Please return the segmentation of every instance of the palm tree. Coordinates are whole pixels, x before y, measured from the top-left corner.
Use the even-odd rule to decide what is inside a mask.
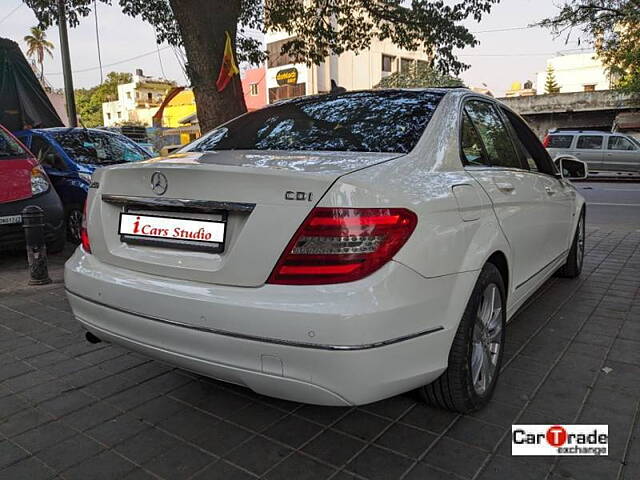
[[[46,32],[38,27],[33,27],[30,29],[31,34],[24,37],[24,41],[26,42],[28,48],[27,51],[27,56],[35,59],[40,66],[40,79],[42,83],[44,80],[44,76],[43,65],[45,53],[46,53],[53,58],[52,51],[54,48],[54,44],[46,39]]]

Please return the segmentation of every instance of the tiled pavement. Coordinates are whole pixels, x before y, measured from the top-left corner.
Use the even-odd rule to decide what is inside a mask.
[[[585,270],[580,280],[550,279],[513,321],[507,331],[506,363],[492,404],[477,414],[462,416],[428,407],[409,394],[360,408],[331,408],[301,405],[259,396],[245,389],[200,378],[114,346],[87,344],[70,313],[61,282],[64,256],[52,257],[50,268],[55,283],[45,287],[26,287],[26,268],[21,257],[0,256],[0,479],[40,479],[58,477],[69,479],[286,479],[554,479],[640,479],[640,230],[590,229]],[[607,457],[510,457],[510,424],[515,423],[608,423],[611,454]]]

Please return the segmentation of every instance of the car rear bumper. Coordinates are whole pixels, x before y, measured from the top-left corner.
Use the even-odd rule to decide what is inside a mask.
[[[400,264],[389,265],[370,277],[363,289],[352,287],[360,282],[342,286],[342,299],[332,291],[336,287],[290,287],[266,285],[258,288],[225,287],[170,280],[105,265],[85,253],[79,248],[66,265],[65,276],[69,299],[74,315],[83,326],[101,339],[120,344],[183,368],[225,381],[245,386],[259,393],[290,400],[323,405],[349,405],[370,403],[426,384],[438,377],[446,367],[451,342],[460,317],[456,307],[443,310],[444,302],[433,301],[436,296],[449,297],[472,287],[476,275],[473,271],[446,279],[426,279]],[[399,288],[411,291],[412,299],[399,294],[400,300],[378,294],[378,305],[363,304],[368,291],[376,291],[380,282],[400,283]],[[326,307],[330,302],[337,303],[343,315]],[[362,311],[358,314],[348,312],[351,308]],[[419,288],[408,286],[409,281],[418,284]]]
[[[52,187],[48,192],[37,196],[22,200],[6,203],[0,203],[0,216],[19,215],[25,207],[32,205],[40,207],[44,211],[45,234],[45,240],[48,244],[56,241],[65,234],[64,229],[64,214],[62,205],[57,194]],[[8,250],[23,247],[25,243],[23,228],[21,223],[0,226],[0,250]]]

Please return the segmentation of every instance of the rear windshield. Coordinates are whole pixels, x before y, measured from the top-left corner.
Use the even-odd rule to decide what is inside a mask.
[[[573,135],[550,135],[549,148],[569,148],[571,145],[573,139]]]
[[[23,157],[28,155],[28,152],[10,135],[1,129],[0,130],[0,159],[6,158],[10,158]]]
[[[112,134],[80,129],[56,132],[52,135],[73,161],[86,164],[99,165],[105,165],[129,162],[135,162],[147,159],[151,157],[147,152],[123,135]]]
[[[216,129],[186,147],[181,151],[246,150],[327,151],[383,152],[406,153],[412,150],[420,138],[444,94],[424,91],[383,90],[298,98],[274,105],[239,117]]]

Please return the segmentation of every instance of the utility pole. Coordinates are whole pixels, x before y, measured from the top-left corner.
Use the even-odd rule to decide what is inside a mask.
[[[58,20],[60,39],[60,46],[62,57],[65,95],[68,119],[70,127],[77,127],[77,118],[74,92],[69,49],[65,8],[65,0],[58,0]]]

